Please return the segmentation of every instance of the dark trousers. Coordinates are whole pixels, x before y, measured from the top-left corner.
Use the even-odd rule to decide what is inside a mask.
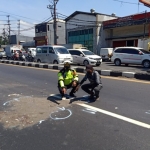
[[[79,82],[76,83],[78,84],[74,87],[72,87],[72,83],[68,85],[65,86],[66,90],[67,89],[73,88],[72,89],[70,93],[72,94],[76,92],[76,90],[75,92],[76,88],[79,84]],[[62,96],[64,95],[62,92],[62,88],[61,88],[59,83],[58,82],[58,87],[59,91]]]
[[[88,83],[90,84],[85,84],[81,86],[82,90],[91,95],[92,84]],[[94,94],[94,96],[99,97],[100,90],[102,89],[102,85],[101,84],[97,85],[93,90]]]

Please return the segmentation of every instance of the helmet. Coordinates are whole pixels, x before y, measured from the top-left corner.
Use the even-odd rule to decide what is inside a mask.
[[[70,62],[66,61],[64,63],[64,68],[67,72],[70,68]]]
[[[69,61],[65,61],[64,63],[64,67],[70,67],[70,62]]]

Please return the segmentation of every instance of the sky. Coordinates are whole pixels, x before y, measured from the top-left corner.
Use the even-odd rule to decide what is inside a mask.
[[[18,20],[20,20],[20,28],[21,32],[20,33],[21,35],[30,36],[34,37],[35,35],[34,25],[42,22],[45,21],[51,17],[51,14],[49,9],[47,9],[47,5],[51,4],[51,0],[0,0],[0,34],[1,34],[4,27],[6,31],[8,30],[7,19],[8,19],[7,15],[10,15],[11,33],[12,34],[18,34],[18,27],[17,29]],[[73,12],[77,11],[90,12],[90,8],[95,9],[95,12],[100,13],[111,15],[113,13],[117,14],[116,15],[116,16],[121,17],[130,15],[143,12],[147,10],[149,12],[150,12],[150,8],[144,6],[141,2],[139,6],[138,3],[139,0],[59,0],[57,4],[57,13],[63,14],[57,16],[62,19],[66,16],[70,16]]]

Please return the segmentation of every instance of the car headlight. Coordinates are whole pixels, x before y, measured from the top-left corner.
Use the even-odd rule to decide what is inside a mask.
[[[93,59],[94,61],[94,58],[89,57],[89,59]]]

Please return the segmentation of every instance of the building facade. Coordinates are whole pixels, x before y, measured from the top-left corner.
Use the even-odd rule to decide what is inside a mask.
[[[86,47],[90,50],[98,54],[100,49],[103,45],[102,41],[101,43],[102,22],[106,20],[110,20],[116,18],[118,18],[113,14],[114,15],[109,15],[97,13],[92,9],[91,8],[91,12],[85,12],[77,11],[75,12],[65,19],[66,23],[66,43],[69,44],[81,44],[85,47]]]
[[[11,35],[10,38],[10,44],[17,44],[18,45],[24,43],[33,41],[33,37],[26,36],[20,35]]]
[[[54,33],[53,24],[53,20],[50,21],[45,23],[42,23],[35,26],[35,38],[34,36],[35,44],[36,46],[45,45],[54,45]],[[58,19],[57,20],[57,44],[66,44],[65,33],[65,21]]]
[[[105,47],[114,47],[112,48],[123,46],[138,46],[148,49],[146,48],[148,45],[150,33],[150,12],[144,12],[146,13],[137,14],[119,18],[117,19],[106,21],[103,22],[103,34],[105,35],[104,38],[106,44]],[[147,44],[145,43],[146,41],[147,43]]]

